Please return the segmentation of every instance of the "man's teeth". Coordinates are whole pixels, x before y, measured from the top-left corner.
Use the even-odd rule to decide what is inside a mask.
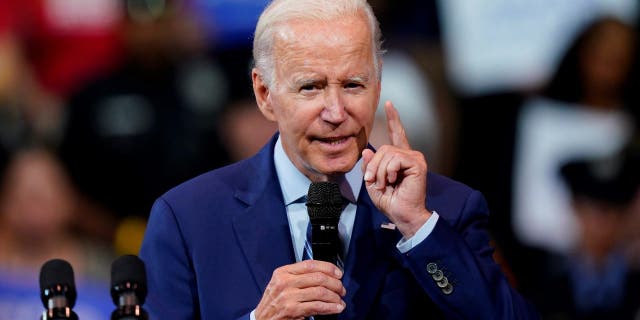
[[[323,140],[324,142],[332,145],[336,145],[341,143],[345,141],[347,139],[345,138],[342,138],[338,139],[327,139]]]

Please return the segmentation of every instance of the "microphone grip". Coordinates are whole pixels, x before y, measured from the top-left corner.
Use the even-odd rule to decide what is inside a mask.
[[[340,240],[338,234],[338,229],[337,227],[338,223],[337,219],[317,218],[311,218],[312,232],[312,241],[313,259],[337,264],[337,256],[340,251]]]

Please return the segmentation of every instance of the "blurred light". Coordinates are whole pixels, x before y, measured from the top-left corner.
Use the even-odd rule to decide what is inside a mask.
[[[47,16],[47,20],[53,29],[59,32],[63,32],[68,31],[77,33],[79,29],[85,32],[89,32],[107,30],[115,23],[119,21],[121,16],[121,7],[119,1],[109,0],[47,0],[44,2],[45,8],[44,12]]]
[[[191,0],[190,3],[192,10],[203,26],[206,31],[211,42],[220,48],[239,46],[251,46],[252,40],[253,32],[259,16],[269,1],[267,0]]]

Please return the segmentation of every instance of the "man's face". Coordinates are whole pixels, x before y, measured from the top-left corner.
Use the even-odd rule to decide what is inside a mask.
[[[274,48],[275,66],[275,83],[269,88],[259,85],[261,81],[254,70],[254,87],[260,109],[266,117],[277,122],[285,152],[297,168],[313,181],[324,180],[331,176],[342,174],[352,169],[366,145],[371,131],[380,91],[380,84],[374,67],[373,52],[370,33],[366,20],[363,16],[343,19],[323,23],[303,21],[293,21],[276,36]]]

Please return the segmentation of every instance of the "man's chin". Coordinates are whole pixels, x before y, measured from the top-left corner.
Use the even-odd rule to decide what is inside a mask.
[[[342,161],[337,161],[333,160],[329,162],[324,163],[316,167],[318,172],[322,174],[327,176],[331,176],[342,175],[352,170],[356,163],[358,158],[351,159]]]

